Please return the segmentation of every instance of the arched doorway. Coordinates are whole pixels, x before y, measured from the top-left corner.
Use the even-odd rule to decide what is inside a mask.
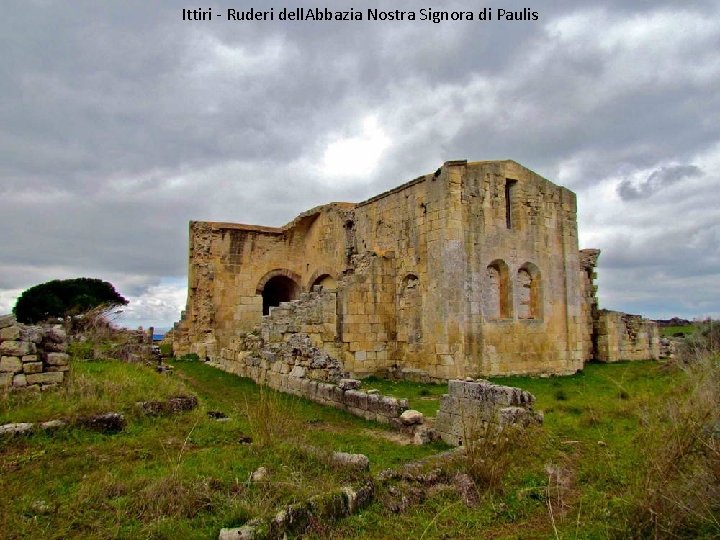
[[[268,315],[271,307],[277,306],[282,302],[290,301],[296,299],[300,292],[300,286],[295,280],[285,275],[274,275],[265,282],[260,293],[263,299],[263,315]]]

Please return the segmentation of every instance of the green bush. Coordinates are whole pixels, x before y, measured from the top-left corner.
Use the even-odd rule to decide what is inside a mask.
[[[127,305],[128,301],[118,293],[110,283],[95,278],[77,278],[64,280],[55,280],[34,286],[24,291],[18,299],[13,311],[19,322],[33,324],[51,318],[78,315],[103,305],[110,307],[121,305]]]

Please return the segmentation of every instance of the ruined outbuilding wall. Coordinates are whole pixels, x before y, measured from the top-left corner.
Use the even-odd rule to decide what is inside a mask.
[[[638,315],[632,315],[615,311],[599,310],[595,324],[595,328],[597,344],[596,359],[603,362],[613,362],[621,360],[643,360],[652,359],[656,360],[660,358],[660,339],[659,330],[655,322],[645,319]]]
[[[448,393],[442,397],[434,426],[435,430],[446,443],[455,446],[466,444],[469,439],[477,439],[511,424],[525,425],[542,422],[542,415],[532,410],[535,398],[531,393],[517,388],[499,385],[481,379],[479,380],[450,380],[448,384]]]
[[[12,315],[0,316],[0,390],[46,390],[57,387],[65,381],[65,373],[69,371],[69,356],[65,353],[67,344],[66,334],[61,325],[27,325],[18,323]]]
[[[233,339],[229,347],[223,349],[221,355],[212,364],[225,371],[249,378],[258,383],[282,392],[302,397],[323,405],[345,410],[351,414],[370,420],[387,423],[397,419],[408,407],[408,401],[358,390],[360,382],[353,379],[347,379],[341,363],[313,345],[309,335],[301,333],[286,334],[287,340],[266,343],[261,336],[253,334],[243,334]]]
[[[597,293],[597,285],[594,284],[597,277],[596,269],[601,250],[593,249],[580,250],[580,259],[581,275],[580,284],[581,286],[580,293],[582,300],[581,308],[583,312],[582,318],[585,322],[585,327],[582,333],[582,344],[583,358],[587,360],[594,359],[596,355],[595,349],[596,345],[595,324],[599,311]]]

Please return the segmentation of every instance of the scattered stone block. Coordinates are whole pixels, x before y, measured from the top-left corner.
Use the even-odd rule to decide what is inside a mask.
[[[11,423],[0,426],[0,435],[11,436],[27,434],[31,432],[34,426],[34,423]]]
[[[100,414],[84,417],[78,420],[77,424],[91,430],[109,434],[118,433],[124,429],[127,423],[124,415],[116,412],[109,412],[111,413]]]
[[[345,467],[366,471],[369,470],[370,460],[365,454],[354,454],[342,452],[333,452],[332,457],[332,462],[340,466]]]
[[[51,431],[67,426],[67,422],[63,420],[55,419],[57,420],[52,420],[41,423],[40,426],[43,430]]]
[[[135,407],[143,413],[152,416],[167,414],[174,414],[189,411],[195,409],[198,405],[198,401],[196,396],[188,395],[181,395],[170,398],[165,401],[157,401],[137,402]]]
[[[358,389],[361,385],[361,381],[354,379],[340,379],[338,385],[343,391],[352,390]]]
[[[412,409],[408,409],[403,412],[399,417],[401,422],[406,426],[418,424],[422,424],[424,421],[424,415],[418,411]]]
[[[268,470],[262,466],[257,469],[251,473],[250,478],[251,483],[257,483],[266,480],[268,476]]]

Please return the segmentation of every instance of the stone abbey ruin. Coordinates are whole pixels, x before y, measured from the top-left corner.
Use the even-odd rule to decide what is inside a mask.
[[[599,250],[579,250],[575,194],[513,161],[449,161],[437,170],[360,203],[331,203],[308,210],[281,228],[218,222],[190,222],[189,286],[186,310],[172,332],[175,355],[195,353],[227,370],[305,395],[307,388],[290,388],[290,379],[336,382],[342,376],[362,377],[373,374],[424,380],[439,380],[512,374],[571,374],[588,362],[659,358],[659,336],[655,324],[640,317],[598,309],[594,279]]]

